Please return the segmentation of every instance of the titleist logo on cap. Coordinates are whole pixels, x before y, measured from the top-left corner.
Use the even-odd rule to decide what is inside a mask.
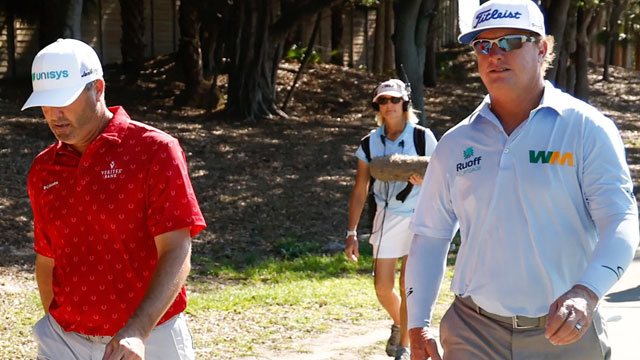
[[[511,18],[514,19],[519,19],[523,15],[519,11],[513,12],[508,10],[490,9],[486,10],[478,13],[475,18],[476,22],[473,26],[475,28],[479,25],[485,22],[492,20]]]

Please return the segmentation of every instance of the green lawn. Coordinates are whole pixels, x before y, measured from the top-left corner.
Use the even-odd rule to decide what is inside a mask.
[[[260,349],[265,346],[274,349],[289,349],[301,339],[330,330],[336,324],[364,324],[368,321],[386,319],[387,315],[376,300],[371,273],[371,255],[362,255],[358,264],[349,263],[341,252],[333,255],[306,255],[290,260],[269,260],[257,265],[239,270],[232,267],[207,267],[206,259],[193,259],[198,265],[198,273],[188,279],[189,305],[186,311],[199,358],[206,359],[229,359],[241,356],[258,354]],[[43,314],[40,305],[35,283],[32,278],[25,281],[25,290],[0,297],[0,359],[35,359],[35,346],[31,337],[31,327]],[[450,292],[445,291],[441,296],[436,322],[444,308],[451,300]],[[443,288],[449,288],[450,270]]]

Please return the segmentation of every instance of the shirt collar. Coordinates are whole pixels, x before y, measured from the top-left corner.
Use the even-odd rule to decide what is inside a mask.
[[[131,119],[122,106],[116,106],[107,108],[113,115],[109,123],[102,133],[97,138],[93,140],[90,146],[103,141],[110,141],[119,144],[124,136],[126,132],[129,123]],[[55,146],[55,151],[56,155],[60,154],[73,155],[78,156],[79,154],[71,147],[58,140]]]
[[[407,120],[405,120],[405,126],[401,134],[396,139],[392,141],[387,139],[390,143],[394,143],[398,142],[404,138],[408,133],[412,131],[414,124]],[[385,126],[387,125],[382,125],[379,129],[379,134],[384,135],[385,133]]]
[[[567,108],[568,104],[564,101],[562,96],[558,96],[563,92],[558,89],[549,81],[545,81],[542,99],[536,108],[531,111],[530,116],[531,118],[534,113],[543,108],[549,108],[560,114]],[[474,111],[470,120],[472,122],[476,120],[480,116],[488,120],[501,127],[500,122],[490,108],[491,102],[491,98],[489,94],[487,94],[479,106]]]

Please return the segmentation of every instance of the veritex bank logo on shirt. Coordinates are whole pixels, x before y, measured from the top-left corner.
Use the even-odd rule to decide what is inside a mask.
[[[540,150],[542,151],[529,150],[529,155],[530,163],[538,163],[554,165],[568,166],[573,167],[574,165],[574,158],[573,153],[569,152],[562,153],[557,151],[548,151]]]
[[[469,147],[463,151],[464,161],[456,164],[456,175],[461,176],[481,169],[480,163],[482,158],[481,156],[473,157],[475,156],[473,147]]]
[[[58,80],[62,78],[68,78],[69,74],[68,70],[55,70],[55,71],[32,73],[32,81],[43,80]]]
[[[102,170],[101,172],[103,176],[104,179],[115,178],[121,173],[122,173],[122,169],[120,169],[116,168],[116,164],[113,161],[109,164],[110,168],[109,170]]]

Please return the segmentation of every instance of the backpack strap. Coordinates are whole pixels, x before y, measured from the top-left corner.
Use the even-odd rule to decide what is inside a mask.
[[[425,156],[425,139],[426,131],[422,126],[416,125],[414,128],[413,137],[415,149],[418,156]],[[413,188],[413,184],[408,182],[404,189],[396,195],[396,199],[402,202],[404,202]]]
[[[416,125],[414,129],[413,136],[414,143],[415,149],[419,157],[420,156],[426,156],[425,149],[426,151],[425,146],[426,146],[425,142],[426,130],[423,126]]]
[[[371,162],[370,143],[370,137],[371,133],[369,133],[361,139],[360,143],[363,150],[365,154],[365,156],[368,162]]]

